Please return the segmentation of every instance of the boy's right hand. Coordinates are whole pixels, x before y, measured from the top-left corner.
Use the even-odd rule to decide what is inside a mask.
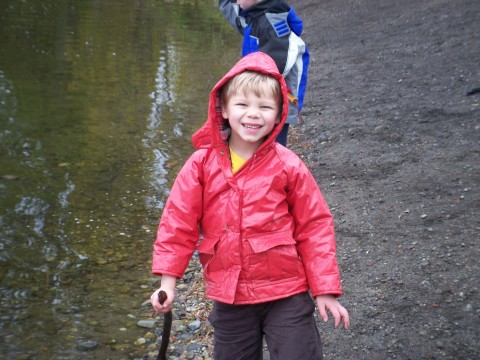
[[[151,303],[155,311],[164,314],[171,310],[174,298],[174,291],[168,291],[168,290],[161,287],[161,288],[157,289],[151,296]],[[159,297],[158,295],[160,291],[164,291],[167,295],[167,298],[163,304],[164,305],[160,304]]]
[[[172,276],[167,275],[163,275],[161,282],[161,287],[154,292],[151,296],[151,303],[156,312],[162,313],[164,314],[171,310],[175,295],[176,278]],[[167,298],[163,304],[164,305],[160,304],[158,295],[160,291],[166,292]]]

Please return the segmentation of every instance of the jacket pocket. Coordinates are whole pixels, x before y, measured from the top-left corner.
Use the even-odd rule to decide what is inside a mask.
[[[298,276],[298,268],[301,264],[296,247],[296,242],[289,231],[282,231],[284,232],[261,234],[257,234],[253,236],[249,236],[247,240],[253,252],[249,257],[249,271],[250,275],[253,280],[265,280],[278,282]]]
[[[211,258],[212,258],[216,251],[216,246],[219,240],[219,236],[209,235],[204,235],[204,237],[200,243],[198,244],[196,249],[198,252],[200,261],[204,267],[205,267]]]
[[[212,255],[215,253],[215,247],[219,240],[219,237],[214,235],[204,235],[203,239],[202,240],[197,246],[196,250],[200,253],[202,253]]]
[[[199,259],[202,265],[204,273],[205,280],[211,284],[211,285],[221,283],[223,276],[224,271],[224,267],[221,260],[221,256],[217,252],[218,244],[220,240],[220,236],[216,235],[205,234],[203,239],[197,246],[196,250],[198,251]]]

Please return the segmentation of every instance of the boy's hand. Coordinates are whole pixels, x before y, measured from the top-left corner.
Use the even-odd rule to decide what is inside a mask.
[[[162,288],[157,289],[151,296],[151,302],[153,307],[156,312],[164,314],[171,310],[174,297],[174,292],[170,292],[166,289],[161,287]],[[158,294],[161,290],[165,291],[166,295],[167,293],[167,298],[163,304],[164,305],[160,304]]]
[[[324,322],[328,321],[327,309],[331,313],[335,320],[335,328],[337,328],[342,321],[345,329],[349,329],[350,324],[348,311],[340,304],[335,296],[331,295],[321,295],[316,297],[316,303],[319,310],[320,315]]]
[[[168,275],[163,275],[161,283],[162,283],[161,287],[154,292],[151,296],[151,303],[156,312],[165,314],[172,309],[172,305],[175,297],[175,290],[176,278]],[[160,304],[158,294],[162,290],[167,294],[167,298],[163,304],[164,305]]]

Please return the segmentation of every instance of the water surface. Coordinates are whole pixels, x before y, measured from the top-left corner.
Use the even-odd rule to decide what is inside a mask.
[[[239,54],[240,38],[224,20],[216,7],[216,1],[102,0],[3,0],[0,4],[0,339],[0,357],[11,359],[127,359],[143,350],[133,343],[146,332],[136,324],[144,315],[141,305],[153,290],[150,272],[151,250],[161,210],[175,175],[192,150],[190,136],[205,120],[209,92],[218,79],[232,66]],[[77,344],[88,340],[99,344],[93,352],[79,352]]]

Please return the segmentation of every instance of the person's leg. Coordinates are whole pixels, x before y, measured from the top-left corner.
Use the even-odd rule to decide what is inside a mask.
[[[261,329],[261,321],[255,311],[255,305],[231,305],[218,302],[215,301],[209,319],[214,329],[214,360],[262,360],[263,356],[262,347],[262,341],[263,337]]]
[[[322,344],[319,332],[315,322],[314,315],[315,307],[312,299],[308,292],[280,300],[277,300],[268,313],[265,319],[263,328],[270,355],[270,360],[289,360],[293,359],[312,360],[323,360]]]
[[[287,123],[285,123],[281,131],[277,137],[276,140],[277,142],[286,147],[287,147],[287,140],[289,124]]]

